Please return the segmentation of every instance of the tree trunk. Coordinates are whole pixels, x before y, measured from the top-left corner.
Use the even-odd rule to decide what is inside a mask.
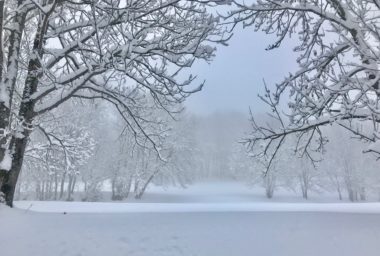
[[[69,174],[69,182],[67,186],[68,195],[67,197],[67,201],[72,201],[73,199],[72,195],[73,195],[76,182],[76,176],[75,174],[71,174],[70,176]]]
[[[344,199],[342,197],[342,193],[339,185],[337,188],[337,189],[339,200],[340,200]]]
[[[36,183],[36,192],[35,190],[36,194],[35,197],[37,200],[40,196],[40,190],[41,190],[40,186],[40,182],[38,180]]]
[[[59,199],[62,199],[63,197],[64,191],[64,187],[66,175],[66,171],[65,171],[62,176],[60,187],[60,194]]]
[[[0,37],[0,82],[2,79],[3,71],[4,57],[3,40],[4,22],[4,8],[5,0],[0,0]]]
[[[71,189],[71,193],[74,194],[75,187],[76,183],[76,175],[74,175],[72,184]]]
[[[27,145],[28,137],[30,136],[25,136],[22,138],[13,138],[13,141],[11,143],[13,151],[14,150],[12,163],[11,170],[6,173],[4,177],[2,188],[2,192],[4,193],[5,197],[5,201],[8,206],[13,207],[13,202],[16,185],[22,166],[23,161],[24,157],[24,153]]]
[[[39,78],[42,73],[40,62],[43,56],[42,47],[44,39],[43,38],[47,28],[47,21],[48,14],[45,18],[40,20],[38,25],[37,30],[33,44],[33,57],[29,60],[28,67],[28,72],[25,81],[25,85],[23,90],[22,99],[18,115],[23,121],[20,128],[22,128],[22,135],[13,135],[9,144],[9,148],[12,153],[12,164],[9,172],[0,171],[1,191],[4,193],[7,206],[13,207],[13,201],[16,185],[22,166],[25,151],[30,134],[33,127],[32,121],[35,115],[34,109],[35,101],[29,97],[37,91],[37,87],[39,82]],[[0,84],[0,89],[6,89],[10,90],[10,98],[9,105],[11,105],[12,95],[16,84],[18,68],[18,64],[20,56],[20,47],[25,24],[26,14],[25,7],[22,13],[16,13],[12,27],[17,28],[12,30],[9,39],[10,48],[8,52],[8,71],[4,79]],[[3,160],[5,150],[4,147],[0,147],[0,161]],[[25,0],[18,0],[18,7],[22,6]],[[0,108],[0,120],[4,114]],[[0,146],[3,146],[2,142],[0,140]],[[0,129],[2,128],[0,124]]]
[[[45,187],[46,189],[45,185],[46,187],[46,183],[47,182],[43,181],[42,182],[41,188],[42,187],[41,193],[41,197],[38,199],[42,201],[45,200]]]
[[[151,182],[155,176],[158,172],[159,171],[157,171],[153,173],[148,179],[145,183],[144,185],[135,196],[136,199],[141,199],[146,190],[148,186]]]
[[[21,47],[22,33],[24,29],[26,16],[26,12],[24,11],[21,13],[15,13],[14,17],[8,26],[12,27],[9,37],[9,44],[7,64],[6,63],[8,72],[4,74],[1,74],[0,87],[0,141],[0,162],[2,162],[12,140],[6,132],[10,125],[10,119],[12,92],[15,87],[18,75],[19,57]],[[10,180],[18,177],[17,171],[9,173],[10,170],[0,169],[0,191],[5,195],[8,206],[9,204],[7,200],[13,197],[14,192],[9,191],[13,189]],[[2,10],[0,10],[2,19],[0,23],[1,27],[3,25],[4,13],[4,1],[0,2]],[[19,0],[17,6],[19,7],[23,4],[24,0]],[[3,59],[4,52],[1,52],[1,59]],[[4,43],[0,41],[0,45]],[[0,32],[3,33],[3,28]],[[0,64],[3,67],[2,61]],[[11,192],[12,196],[9,196]]]
[[[351,187],[347,188],[348,196],[349,200],[352,202],[357,201],[357,195],[355,191],[351,188],[349,188]]]
[[[266,188],[266,197],[269,199],[273,198],[273,190],[270,188]]]
[[[50,176],[49,183],[49,200],[53,199],[54,198],[53,189],[53,178],[54,177]]]
[[[135,195],[138,194],[139,186],[139,181],[136,181],[135,179],[134,186],[134,193]]]
[[[116,184],[115,186],[116,182],[116,177],[113,177],[111,184],[112,193],[111,200],[116,200]]]
[[[133,179],[133,175],[132,174],[127,185],[126,191],[125,198],[128,198],[132,184]]]
[[[58,177],[56,172],[55,171],[54,180],[54,200],[57,200],[58,194]]]
[[[66,201],[71,201],[71,195],[72,191],[71,188],[73,180],[73,179],[72,175],[69,175],[69,181],[67,187],[67,197]]]
[[[270,199],[273,197],[274,193],[276,178],[275,176],[271,176],[273,175],[269,173],[263,177],[264,179],[265,188],[266,192],[266,197]]]
[[[0,162],[4,157],[6,147],[5,146],[7,139],[5,132],[5,130],[9,123],[9,113],[10,113],[9,109],[6,104],[6,102],[0,102],[0,127],[1,131],[0,136]],[[0,34],[0,83],[2,82],[3,76],[4,55],[3,46],[3,34],[4,28],[3,30],[4,20],[4,0],[0,0],[0,29],[1,27]],[[5,174],[5,170],[0,170],[0,188],[3,183],[4,176]],[[4,84],[0,84],[1,87],[5,86]],[[0,89],[4,91],[5,88]]]
[[[307,200],[308,198],[308,191],[305,187],[303,191],[302,190],[303,198],[303,199]]]
[[[20,200],[21,198],[21,192],[22,180],[21,182],[19,178],[19,181],[16,187],[16,192],[15,196],[16,200]]]
[[[362,187],[360,190],[360,199],[361,201],[365,201],[366,199],[366,192],[365,187]]]

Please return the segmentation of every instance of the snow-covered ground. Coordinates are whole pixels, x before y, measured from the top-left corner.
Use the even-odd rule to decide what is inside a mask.
[[[77,256],[96,256],[100,255],[119,256],[175,256],[179,255],[206,256],[285,255],[294,256],[300,255],[346,256],[361,255],[366,256],[379,255],[380,247],[380,203],[326,203],[320,198],[314,198],[313,203],[302,202],[285,202],[289,195],[283,194],[277,202],[270,202],[258,196],[254,197],[255,191],[247,189],[240,184],[201,184],[185,190],[171,189],[165,191],[155,188],[150,190],[143,202],[99,203],[65,202],[36,202],[24,201],[16,202],[16,209],[10,209],[0,206],[0,256],[29,256],[33,255],[46,256],[64,255]]]

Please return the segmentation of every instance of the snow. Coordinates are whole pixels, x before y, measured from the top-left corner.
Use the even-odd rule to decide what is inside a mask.
[[[256,193],[239,183],[200,184],[184,190],[151,188],[146,199],[141,202],[98,203],[78,202],[39,202],[21,201],[15,202],[16,209],[10,209],[0,205],[0,241],[1,255],[14,256],[28,256],[32,255],[47,256],[53,255],[72,256],[102,255],[123,256],[184,256],[224,256],[279,255],[284,256],[319,255],[330,256],[343,255],[348,256],[364,255],[368,256],[377,255],[380,247],[380,205],[376,203],[351,204],[347,203],[317,203],[318,199],[312,203],[302,202],[296,203],[283,201],[288,195],[279,196],[282,201],[272,202],[254,196],[255,203],[251,198]]]
[[[61,213],[65,212],[70,213],[158,213],[172,213],[195,212],[325,212],[348,213],[380,213],[380,203],[294,203],[109,203],[75,202],[23,201],[15,203],[16,207],[23,209],[28,209],[32,211],[40,212]]]
[[[9,150],[6,150],[2,161],[0,163],[0,169],[4,170],[8,170],[9,171],[11,169],[12,165],[12,157],[10,153],[9,154]]]
[[[61,213],[65,212],[70,213],[140,213],[149,212],[160,213],[207,212],[325,212],[360,213],[380,213],[380,203],[349,203],[336,200],[335,198],[328,194],[312,194],[310,200],[303,200],[298,194],[284,190],[279,190],[273,199],[267,199],[264,195],[265,192],[260,188],[250,188],[241,183],[235,182],[209,182],[205,183],[199,183],[186,188],[171,188],[165,189],[153,186],[149,187],[141,200],[129,199],[125,202],[71,202],[49,201],[17,201],[13,204],[18,208],[30,211],[40,212]],[[109,189],[105,186],[105,190]]]
[[[100,214],[46,214],[4,209],[0,208],[2,232],[0,234],[0,245],[2,249],[2,255],[12,256],[47,255],[77,255],[149,256],[190,255],[205,256],[216,255],[220,256],[277,255],[289,256],[306,255],[310,256],[317,255],[333,256],[338,255],[364,255],[368,256],[377,255],[379,250],[380,226],[379,216],[375,215],[342,214],[324,213],[276,213],[272,212],[262,213],[232,212],[214,213],[167,213],[163,214],[151,213],[130,213],[118,214],[114,213]]]

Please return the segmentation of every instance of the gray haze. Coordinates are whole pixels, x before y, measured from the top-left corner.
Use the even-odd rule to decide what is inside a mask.
[[[206,80],[206,83],[202,91],[193,95],[187,100],[186,105],[189,111],[199,114],[206,114],[214,112],[235,111],[247,113],[250,106],[254,112],[262,112],[266,110],[265,106],[256,96],[263,93],[263,80],[265,79],[269,87],[273,88],[274,84],[279,81],[291,71],[294,71],[296,67],[296,55],[292,52],[293,48],[289,39],[278,49],[270,51],[265,50],[268,45],[274,42],[273,37],[266,35],[261,32],[255,33],[252,28],[243,29],[239,27],[235,32],[227,47],[219,46],[214,61],[209,64],[205,63],[196,63],[192,69],[192,73],[198,76],[198,81]]]

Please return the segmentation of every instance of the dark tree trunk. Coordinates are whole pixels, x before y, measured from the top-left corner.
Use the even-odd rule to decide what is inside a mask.
[[[72,198],[74,192],[76,181],[76,176],[75,174],[71,174],[70,176],[69,174],[69,182],[67,186],[68,195],[67,196],[67,201],[71,201],[73,200],[73,196]]]
[[[2,32],[4,28],[4,8],[5,0],[0,0],[0,32],[1,30],[0,37],[0,81],[1,81],[3,73],[4,53],[3,46],[3,34]]]
[[[303,199],[307,200],[308,198],[308,185],[304,177],[304,175],[300,180],[300,186],[302,194]]]
[[[353,188],[349,188],[347,189],[348,195],[348,197],[351,202],[353,202],[357,201],[357,192],[352,189]]]
[[[126,191],[125,198],[128,198],[132,184],[133,179],[132,176],[131,176],[127,185]]]
[[[135,179],[134,188],[134,193],[135,195],[138,194],[139,186],[139,181],[136,181]]]
[[[116,184],[115,186],[116,182],[116,177],[113,177],[111,184],[112,195],[111,196],[111,200],[117,200],[116,195]]]
[[[342,200],[343,199],[342,194],[340,187],[339,185],[337,188],[337,189],[339,200]]]
[[[307,200],[308,198],[308,191],[309,190],[305,189],[302,191],[303,197],[303,199]]]
[[[76,183],[76,175],[74,175],[72,184],[71,189],[71,193],[74,194],[75,187]]]
[[[155,176],[158,172],[157,170],[155,173],[153,173],[145,183],[144,185],[135,196],[136,199],[141,199],[146,190],[148,186],[151,182]]]
[[[72,190],[71,190],[73,179],[72,175],[69,175],[69,181],[67,185],[67,197],[66,201],[70,201],[72,200],[71,195]]]
[[[274,195],[273,191],[274,192],[272,189],[268,188],[266,190],[266,197],[269,199],[273,198],[273,193]]]
[[[45,187],[46,183],[47,182],[43,181],[41,186],[42,188],[41,193],[41,197],[38,199],[42,201],[45,200]]]
[[[49,177],[48,186],[48,198],[49,200],[53,198],[53,191],[52,187],[53,189],[52,183],[53,185],[52,178],[53,177]]]
[[[21,198],[21,194],[22,180],[20,180],[20,177],[18,183],[16,187],[15,198],[16,200],[20,200]]]
[[[16,13],[16,14],[9,25],[19,28],[11,30],[8,40],[9,45],[7,66],[10,71],[3,75],[3,62],[0,63],[1,67],[0,84],[2,90],[9,90],[10,93],[8,102],[0,102],[0,162],[4,159],[6,151],[9,149],[8,143],[11,138],[6,135],[6,131],[10,125],[10,116],[12,100],[12,93],[16,84],[19,60],[16,58],[12,58],[12,56],[19,56],[21,45],[22,32],[24,28],[26,16],[25,12],[21,13]],[[9,180],[18,177],[18,173],[9,173],[9,170],[0,170],[0,191],[4,193],[9,200],[9,190],[12,190],[9,184]],[[4,1],[0,1],[0,8],[1,6],[0,15],[1,20],[0,22],[0,26],[3,26],[4,14]],[[4,53],[1,49],[0,55],[0,59],[4,60]],[[23,4],[23,0],[19,0],[17,5],[20,6]],[[1,40],[0,44],[4,44]],[[3,28],[2,28],[1,32],[3,32]],[[12,194],[14,194],[13,190]]]
[[[1,189],[5,196],[5,201],[8,206],[13,207],[13,203],[14,195],[18,178],[21,170],[24,157],[24,153],[27,145],[28,136],[21,138],[13,138],[13,141],[11,143],[13,151],[14,150],[12,163],[11,170],[5,173],[3,181],[2,189]]]
[[[60,194],[59,199],[62,199],[63,197],[64,191],[64,187],[66,175],[66,171],[65,171],[62,176],[61,180],[60,189]]]
[[[58,178],[57,173],[55,173],[54,178],[54,200],[57,200],[58,192]]]
[[[40,21],[33,44],[33,50],[36,55],[28,61],[28,73],[25,80],[25,85],[23,91],[22,99],[18,115],[23,121],[21,125],[23,126],[22,136],[13,136],[10,142],[9,147],[12,153],[12,163],[10,171],[6,172],[2,171],[0,173],[2,183],[1,190],[4,193],[7,206],[13,207],[13,200],[17,182],[22,166],[25,151],[30,134],[33,127],[32,122],[35,115],[34,109],[35,101],[29,97],[37,91],[38,82],[42,71],[40,70],[41,66],[39,61],[43,55],[42,51],[43,37],[47,28],[47,19],[45,19]],[[19,29],[12,30],[9,40],[9,44],[14,45],[8,53],[10,57],[14,55],[19,57],[21,39],[25,24],[26,12],[25,12],[15,16],[16,22],[19,26]],[[13,76],[9,88],[12,94],[16,83],[17,76]],[[17,65],[13,67],[16,72],[18,71],[18,60],[13,64],[8,62],[8,65]],[[24,0],[18,0],[18,6],[21,6],[24,2]],[[0,115],[3,114],[0,108]],[[3,159],[0,153],[0,160]],[[13,99],[11,94],[9,99]]]
[[[36,192],[35,190],[36,194],[35,198],[38,199],[40,196],[40,190],[41,190],[40,186],[40,182],[38,180],[36,183]]]
[[[366,199],[366,192],[365,187],[362,187],[360,190],[360,199],[361,201],[365,201]]]

